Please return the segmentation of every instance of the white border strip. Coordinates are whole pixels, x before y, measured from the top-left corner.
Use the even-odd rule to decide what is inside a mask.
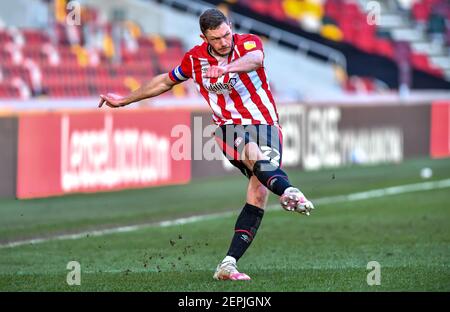
[[[88,237],[93,237],[111,234],[131,232],[150,227],[166,227],[186,224],[216,219],[233,215],[236,211],[229,211],[227,212],[202,215],[163,221],[154,223],[117,227],[103,230],[89,231],[73,234],[57,235],[57,236],[16,241],[0,244],[0,248],[11,248],[26,245],[43,243],[56,240],[73,240]],[[407,193],[423,191],[446,188],[450,187],[450,178],[444,180],[432,181],[413,184],[403,185],[348,194],[314,199],[312,201],[316,206],[330,204],[352,201],[364,200]],[[280,209],[278,205],[271,205],[266,210],[276,210]]]

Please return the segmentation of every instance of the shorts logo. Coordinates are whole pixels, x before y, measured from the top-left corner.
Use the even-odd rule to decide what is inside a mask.
[[[280,162],[281,156],[279,150],[276,149],[269,146],[262,146],[260,147],[265,157],[266,155],[267,159],[269,159],[272,164],[278,167],[280,166]]]
[[[256,45],[255,41],[246,41],[248,42],[244,42],[244,46],[245,50],[250,50],[256,47]]]
[[[237,137],[234,143],[235,146],[237,147],[242,143],[243,139],[242,137]]]

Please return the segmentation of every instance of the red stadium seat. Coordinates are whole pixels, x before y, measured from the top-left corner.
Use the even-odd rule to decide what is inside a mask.
[[[20,98],[20,93],[18,89],[9,83],[1,82],[0,83],[0,98]]]
[[[378,54],[391,58],[395,57],[394,56],[394,50],[392,44],[389,40],[383,39],[376,39],[375,46],[375,50]]]
[[[0,46],[2,46],[8,42],[11,42],[12,40],[12,39],[8,33],[6,31],[0,30]]]
[[[411,56],[411,62],[413,66],[419,69],[440,77],[443,77],[443,71],[431,65],[429,62],[428,56],[424,54],[416,53],[412,53]]]

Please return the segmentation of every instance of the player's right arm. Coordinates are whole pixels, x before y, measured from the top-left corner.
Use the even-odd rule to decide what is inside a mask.
[[[174,81],[170,78],[168,73],[164,73],[157,76],[145,83],[139,88],[135,90],[126,96],[120,96],[113,94],[109,93],[106,95],[100,95],[101,98],[99,103],[99,107],[102,107],[103,104],[113,108],[121,107],[147,98],[151,98],[159,95],[170,90],[174,86],[181,82]]]

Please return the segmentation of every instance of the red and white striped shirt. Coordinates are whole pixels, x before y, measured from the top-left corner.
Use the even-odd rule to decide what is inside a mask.
[[[209,53],[207,42],[195,47],[186,53],[180,65],[169,73],[170,78],[175,82],[181,82],[190,78],[194,79],[198,90],[207,101],[213,112],[213,120],[217,125],[232,124],[248,125],[253,124],[266,124],[271,125],[278,124],[278,115],[275,103],[268,82],[264,67],[247,73],[229,73],[219,78],[205,78],[204,74],[209,66],[224,66],[252,51],[258,50],[263,51],[262,41],[256,36],[251,34],[233,34],[233,40],[234,48],[228,56],[218,60]]]

